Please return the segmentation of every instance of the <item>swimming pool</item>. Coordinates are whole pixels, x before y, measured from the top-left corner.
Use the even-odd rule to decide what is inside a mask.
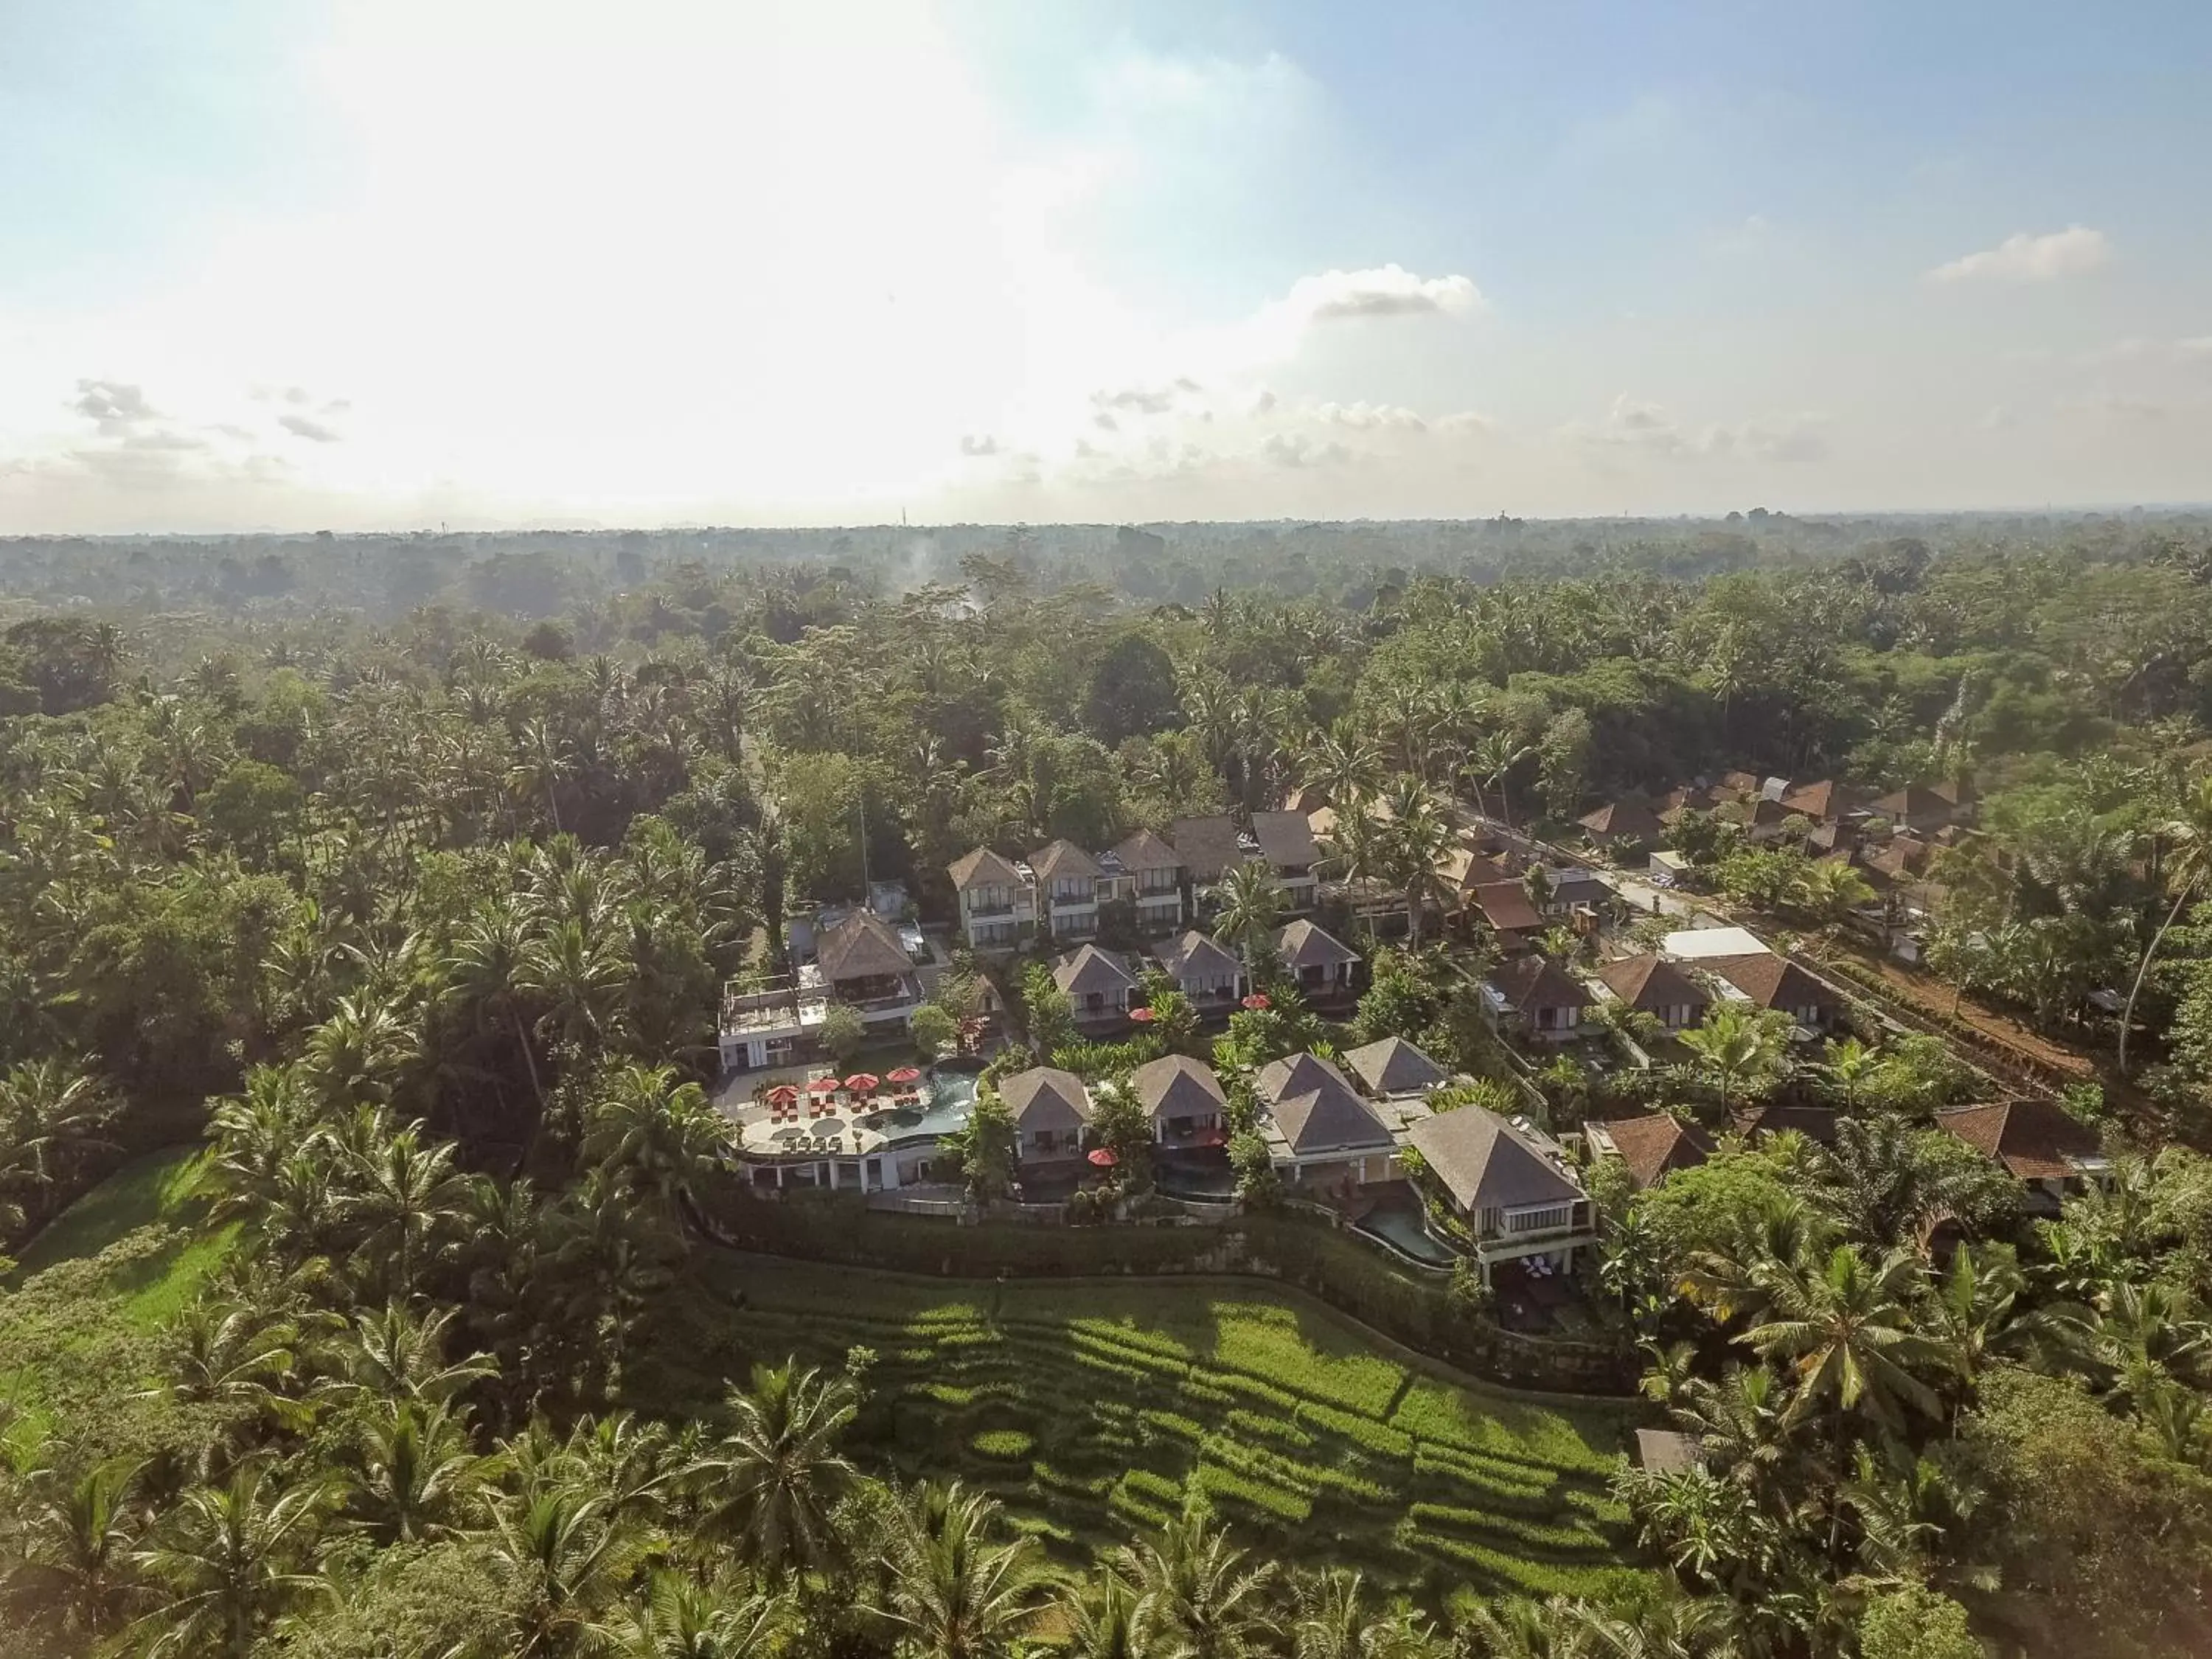
[[[882,1133],[892,1145],[924,1139],[936,1139],[965,1127],[971,1115],[977,1083],[976,1073],[939,1070],[923,1085],[920,1106],[872,1113],[860,1120],[862,1126]]]
[[[1237,1184],[1235,1173],[1224,1158],[1200,1162],[1157,1157],[1153,1168],[1154,1185],[1164,1194],[1200,1199],[1227,1200],[1235,1194]]]
[[[1361,1220],[1354,1224],[1355,1229],[1388,1243],[1414,1259],[1439,1267],[1449,1266],[1458,1259],[1459,1253],[1431,1236],[1425,1228],[1424,1208],[1419,1198],[1408,1191],[1386,1194]]]

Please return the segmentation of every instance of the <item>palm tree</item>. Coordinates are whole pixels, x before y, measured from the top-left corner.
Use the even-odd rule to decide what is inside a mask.
[[[1093,1572],[1081,1580],[1074,1593],[1064,1600],[1060,1609],[1066,1626],[1064,1650],[1069,1659],[1145,1659],[1133,1622],[1138,1595],[1133,1585],[1110,1570]]]
[[[420,1056],[419,1041],[391,1003],[370,994],[340,999],[331,1014],[309,1034],[301,1064],[303,1077],[314,1086],[327,1107],[334,1109],[363,1101],[390,1102],[402,1073]]]
[[[1115,1568],[1138,1590],[1133,1621],[1141,1650],[1156,1659],[1244,1659],[1272,1649],[1276,1633],[1265,1599],[1274,1570],[1270,1563],[1248,1567],[1246,1553],[1230,1545],[1225,1533],[1211,1526],[1207,1510],[1194,1504],[1156,1535],[1116,1553]]]
[[[1591,1640],[1592,1659],[1732,1659],[1741,1651],[1732,1638],[1729,1606],[1720,1598],[1676,1595],[1642,1604],[1632,1616],[1616,1616],[1590,1609],[1583,1614]]]
[[[98,1464],[74,1481],[64,1482],[50,1469],[35,1475],[20,1517],[14,1548],[18,1559],[7,1585],[10,1598],[52,1612],[64,1632],[96,1639],[113,1626],[131,1588],[130,1559],[143,1523],[137,1501],[138,1466],[118,1459]]]
[[[786,1597],[754,1594],[734,1599],[701,1584],[681,1571],[661,1570],[653,1572],[645,1598],[625,1606],[612,1622],[595,1633],[616,1659],[752,1659],[778,1651],[797,1626],[797,1613]]]
[[[1439,867],[1454,846],[1454,831],[1434,794],[1416,779],[1405,779],[1393,788],[1387,798],[1391,814],[1386,838],[1390,857],[1404,890],[1408,914],[1408,945],[1419,948],[1424,909],[1432,898],[1441,909],[1449,904],[1453,894]]]
[[[672,1067],[630,1065],[615,1073],[589,1109],[581,1153],[586,1162],[619,1171],[630,1191],[648,1200],[653,1210],[672,1231],[678,1227],[679,1195],[690,1190],[719,1150],[728,1144],[720,1120],[696,1084],[678,1081]]]
[[[546,1102],[521,990],[532,945],[529,923],[511,903],[501,897],[480,908],[460,935],[444,968],[452,993],[474,1006],[478,1020],[487,1024],[503,1024],[512,1032],[523,1057],[541,1113]]]
[[[1881,1068],[1881,1058],[1879,1049],[1854,1036],[1830,1044],[1825,1061],[1818,1068],[1824,1077],[1839,1090],[1841,1107],[1847,1114],[1856,1109],[1857,1087]]]
[[[1823,1260],[1814,1252],[1785,1265],[1773,1279],[1768,1316],[1739,1339],[1763,1357],[1788,1363],[1798,1386],[1784,1420],[1801,1422],[1825,1402],[1832,1405],[1837,1480],[1843,1480],[1851,1414],[1863,1413],[1885,1428],[1901,1431],[1906,1408],[1933,1417],[1941,1415],[1941,1400],[1917,1372],[1955,1368],[1957,1361],[1922,1330],[1914,1302],[1921,1270],[1914,1256],[1899,1249],[1870,1264],[1853,1244],[1838,1244]],[[1831,1518],[1831,1553],[1840,1541],[1840,1510]]]
[[[787,1364],[779,1367],[756,1367],[750,1392],[733,1392],[728,1401],[733,1426],[693,1472],[710,1506],[710,1526],[741,1539],[750,1559],[760,1571],[777,1577],[795,1568],[817,1566],[829,1558],[833,1542],[830,1510],[855,1473],[836,1443],[858,1411],[858,1398],[849,1381]]]
[[[1741,1086],[1770,1073],[1780,1057],[1780,1047],[1773,1034],[1759,1018],[1735,1004],[1723,1003],[1711,1009],[1700,1026],[1677,1033],[1678,1039],[1711,1073],[1726,1107],[1734,1107]]]
[[[1462,1647],[1477,1659],[1591,1659],[1600,1650],[1587,1609],[1561,1595],[1540,1601],[1527,1596],[1508,1596],[1469,1607],[1457,1629]]]
[[[1415,1659],[1430,1650],[1431,1633],[1407,1612],[1384,1613],[1370,1604],[1362,1575],[1356,1570],[1336,1568],[1299,1577],[1292,1585],[1293,1613],[1290,1633],[1292,1659]]]
[[[20,1063],[0,1077],[0,1191],[7,1190],[13,1179],[41,1192],[64,1173],[82,1154],[106,1145],[99,1133],[113,1112],[113,1102],[99,1080],[56,1058]]]
[[[451,1143],[423,1144],[418,1124],[386,1134],[366,1158],[349,1158],[354,1190],[341,1202],[340,1215],[360,1230],[363,1243],[362,1260],[389,1264],[389,1285],[404,1294],[411,1290],[421,1260],[441,1249],[465,1212],[468,1199],[467,1181],[455,1170]]]
[[[1038,1615],[1041,1592],[1050,1577],[1036,1540],[1026,1535],[1005,1543],[992,1539],[1000,1507],[989,1495],[966,1490],[957,1482],[946,1488],[920,1487],[901,1507],[890,1549],[892,1617],[908,1632],[912,1651],[928,1659],[987,1659],[1015,1650]]]
[[[378,1403],[338,1462],[339,1480],[344,1494],[342,1518],[386,1547],[432,1540],[450,1531],[483,1476],[480,1465],[468,1446],[465,1424],[441,1405],[387,1400]]]
[[[1515,768],[1536,752],[1533,746],[1522,743],[1510,732],[1501,730],[1486,733],[1474,746],[1468,760],[1474,778],[1487,783],[1496,793],[1501,817],[1509,832],[1511,829],[1510,804],[1504,782]]]
[[[263,1462],[241,1464],[224,1486],[192,1488],[173,1506],[144,1548],[131,1558],[157,1604],[131,1626],[134,1650],[149,1659],[245,1659],[265,1623],[287,1606],[324,1588],[319,1576],[293,1570],[304,1558],[325,1498],[321,1488],[308,1486],[277,1492]]]
[[[556,796],[557,785],[573,774],[575,766],[544,720],[532,718],[520,729],[516,759],[508,774],[508,787],[517,793],[543,795],[555,833],[562,832]]]
[[[518,991],[539,1001],[546,1010],[537,1024],[540,1032],[557,1031],[562,1042],[581,1053],[587,1040],[603,1042],[617,1025],[623,994],[634,973],[634,966],[609,939],[573,917],[532,938],[515,981]]]
[[[1283,891],[1271,868],[1262,861],[1243,861],[1225,872],[1218,891],[1220,906],[1214,922],[1219,937],[1239,947],[1249,965],[1255,945],[1272,939],[1279,923],[1285,903]]]
[[[2184,793],[2179,814],[2162,826],[2158,835],[2172,847],[2165,871],[2167,890],[2173,894],[2172,903],[2143,951],[2121,1018],[2117,1060],[2122,1075],[2126,1072],[2128,1046],[2136,1003],[2154,957],[2185,907],[2212,874],[2212,772],[2196,778]]]
[[[605,1499],[567,1484],[556,1484],[501,1504],[495,1512],[494,1555],[529,1585],[529,1599],[517,1612],[512,1659],[537,1659],[561,1650],[596,1627],[600,1613],[615,1599],[644,1541],[615,1515]]]
[[[335,1363],[338,1373],[319,1384],[321,1393],[338,1401],[383,1400],[442,1407],[477,1381],[497,1374],[497,1365],[487,1356],[475,1353],[452,1364],[445,1358],[445,1339],[459,1317],[459,1309],[446,1307],[422,1317],[405,1304],[394,1299],[379,1311],[357,1313],[351,1329],[325,1347],[325,1363]],[[472,1218],[477,1209],[472,1200],[465,1212]]]
[[[1316,790],[1341,813],[1347,814],[1374,789],[1380,778],[1383,757],[1370,739],[1348,722],[1340,720],[1333,729],[1316,737],[1305,750],[1299,765],[1300,781]]]

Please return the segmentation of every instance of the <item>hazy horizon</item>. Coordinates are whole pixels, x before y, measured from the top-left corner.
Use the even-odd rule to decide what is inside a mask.
[[[1321,3],[895,4],[556,6],[248,0],[213,20],[118,1],[0,19],[0,169],[15,206],[0,231],[0,534],[866,526],[955,525],[1716,518],[1756,504],[1802,516],[2179,510],[2212,499],[2212,216],[2185,209],[2212,119],[2196,88],[2212,54],[2212,12],[2149,0],[2087,15],[2058,7],[1869,5],[1835,16],[1783,15],[1718,0],[1675,9],[1412,5],[1380,16]]]

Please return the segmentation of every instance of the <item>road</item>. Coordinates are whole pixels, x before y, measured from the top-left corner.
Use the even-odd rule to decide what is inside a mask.
[[[1498,840],[1528,855],[1553,862],[1589,868],[1616,891],[1626,903],[1647,913],[1674,916],[1695,921],[1705,908],[1686,896],[1658,888],[1644,880],[1595,864],[1569,849],[1533,838],[1494,819],[1469,812],[1468,818]]]

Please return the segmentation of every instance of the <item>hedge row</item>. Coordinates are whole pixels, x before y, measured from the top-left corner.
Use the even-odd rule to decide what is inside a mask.
[[[1540,1390],[1616,1395],[1632,1392],[1636,1374],[1633,1355],[1601,1345],[1535,1338],[1503,1330],[1453,1304],[1443,1284],[1416,1279],[1331,1227],[1291,1214],[1251,1213],[1218,1226],[1054,1228],[997,1224],[957,1224],[947,1219],[867,1209],[856,1195],[762,1200],[732,1184],[702,1194],[701,1222],[711,1237],[741,1250],[874,1269],[968,1279],[1186,1274],[1255,1275],[1292,1285],[1405,1346],[1501,1384]]]

